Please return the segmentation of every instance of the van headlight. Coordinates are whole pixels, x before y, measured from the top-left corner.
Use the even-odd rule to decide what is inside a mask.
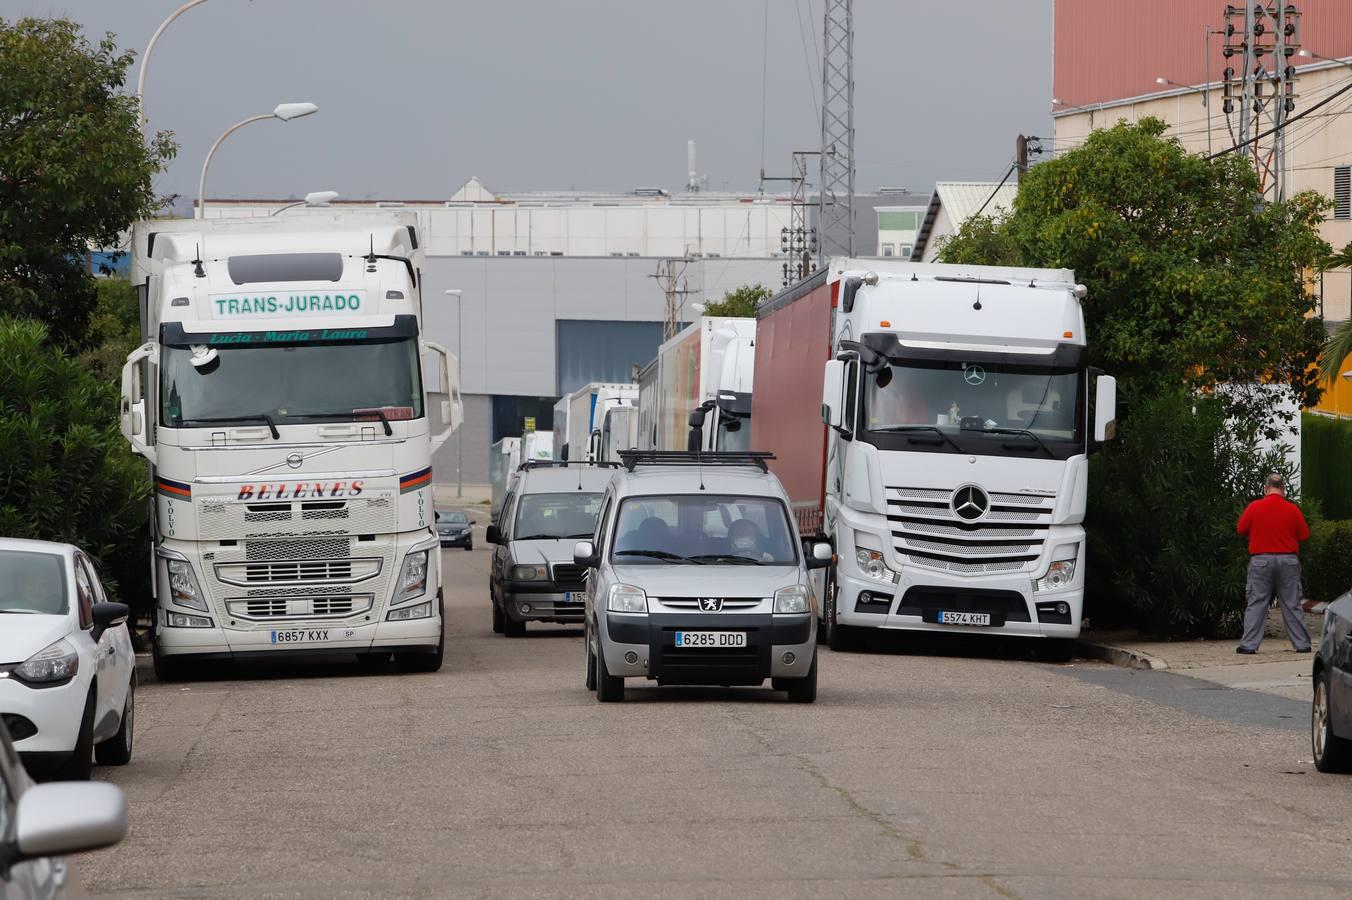
[[[547,569],[543,566],[535,565],[514,565],[511,569],[511,580],[518,581],[547,580],[548,576]]]
[[[1034,591],[1045,591],[1062,589],[1070,586],[1074,575],[1076,564],[1076,559],[1072,558],[1052,562],[1046,574],[1034,582]]]
[[[808,591],[803,585],[799,584],[785,587],[775,591],[773,613],[804,613],[809,610]]]
[[[177,605],[205,612],[208,608],[191,563],[185,559],[165,558],[169,577],[171,602]]]
[[[607,605],[608,610],[614,612],[636,614],[647,614],[647,600],[645,592],[641,589],[633,586],[621,584],[615,584],[610,587]]]
[[[428,550],[423,550],[407,553],[402,567],[393,604],[398,604],[420,597],[425,593],[427,584]]]
[[[37,685],[49,685],[69,681],[77,673],[79,660],[75,647],[63,638],[51,644],[29,658],[14,669],[12,674],[22,681]]]

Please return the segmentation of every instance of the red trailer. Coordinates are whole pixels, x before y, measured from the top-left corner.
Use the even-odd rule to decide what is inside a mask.
[[[805,536],[822,534],[827,433],[820,412],[825,366],[831,352],[831,321],[839,280],[829,280],[829,269],[822,269],[764,302],[757,311],[755,364],[750,446],[776,454],[769,467],[783,484],[791,500],[801,534]]]

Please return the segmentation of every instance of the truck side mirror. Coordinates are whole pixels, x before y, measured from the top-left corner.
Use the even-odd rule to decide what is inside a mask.
[[[707,415],[707,409],[700,407],[695,409],[689,414],[688,421],[689,428],[703,428]]]
[[[1113,376],[1101,375],[1096,379],[1094,441],[1102,442],[1115,438],[1116,410],[1116,381]]]
[[[486,528],[485,538],[486,542],[497,545],[503,543],[501,532],[497,525],[491,524]]]
[[[840,430],[843,423],[843,391],[847,363],[843,360],[830,360],[825,365],[821,411],[822,421],[829,427]]]

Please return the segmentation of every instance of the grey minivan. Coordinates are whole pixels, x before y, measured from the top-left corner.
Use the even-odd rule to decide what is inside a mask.
[[[581,624],[583,620],[583,571],[573,560],[574,543],[593,534],[602,495],[617,465],[582,461],[530,461],[523,463],[496,524],[488,527],[485,539],[495,547],[489,576],[494,632],[511,637],[522,636],[529,621]]]
[[[760,686],[766,679],[796,702],[815,701],[817,684],[816,603],[808,576],[809,570],[830,564],[832,552],[828,544],[815,544],[805,553],[782,485],[766,466],[771,454],[750,452],[687,452],[623,451],[623,464],[604,494],[595,535],[574,548],[575,563],[586,568],[586,621],[587,684],[604,703],[623,700],[626,678],[645,678],[658,684]]]

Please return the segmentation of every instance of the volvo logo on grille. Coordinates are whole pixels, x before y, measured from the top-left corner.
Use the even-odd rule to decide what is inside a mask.
[[[951,504],[953,511],[958,517],[968,521],[973,521],[984,515],[989,509],[990,503],[988,495],[980,487],[969,485],[960,488],[955,491],[951,499]]]
[[[724,602],[722,598],[699,598],[699,606],[701,611],[710,612],[716,612],[721,611]]]
[[[304,463],[304,457],[299,453],[293,452],[286,457],[286,462],[289,467],[295,469],[299,468]]]

